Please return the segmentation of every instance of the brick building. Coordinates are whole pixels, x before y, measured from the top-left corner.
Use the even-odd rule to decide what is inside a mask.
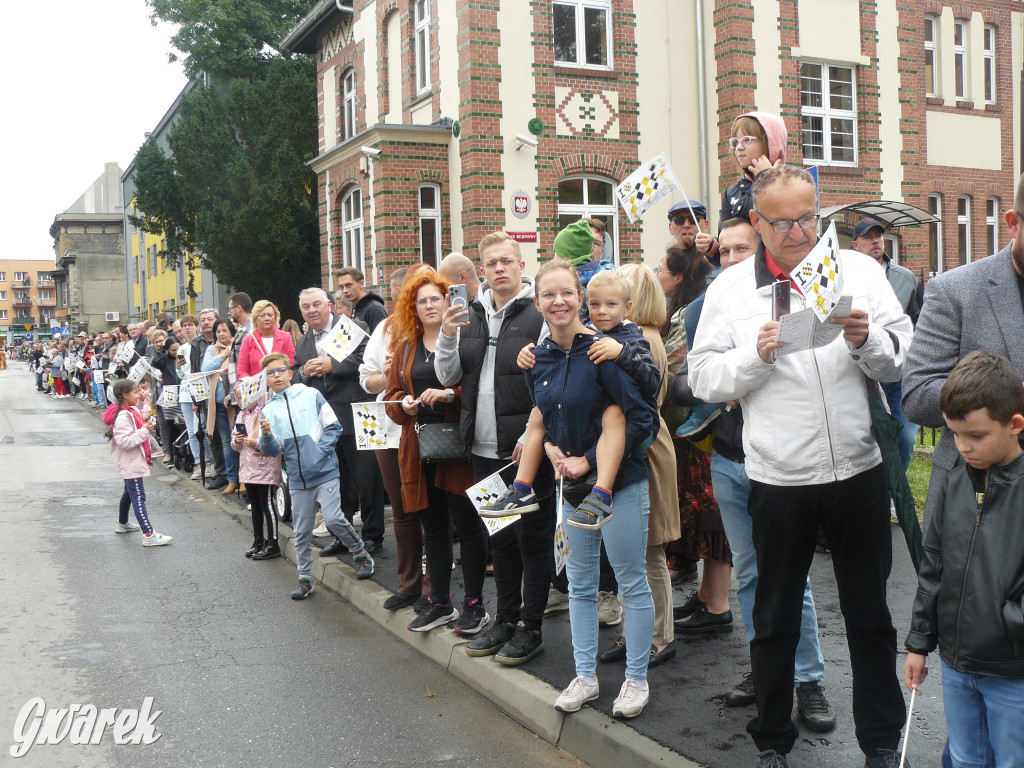
[[[892,232],[891,252],[915,272],[937,271],[987,254],[1006,236],[996,214],[1006,210],[1020,166],[1020,111],[1024,13],[1016,0],[874,2],[870,0],[537,0],[513,3],[495,0],[321,0],[282,42],[288,50],[316,55],[318,67],[319,144],[312,165],[319,177],[323,285],[333,287],[333,270],[346,264],[363,267],[369,284],[381,284],[395,267],[420,260],[432,263],[452,249],[476,257],[475,242],[496,228],[519,234],[529,269],[549,254],[557,229],[580,216],[597,216],[608,222],[607,252],[616,260],[657,262],[668,238],[665,216],[670,200],[633,225],[615,205],[613,187],[649,157],[666,152],[689,196],[704,199],[716,228],[721,192],[739,175],[727,143],[730,124],[737,115],[754,108],[783,115],[789,132],[788,160],[818,166],[822,207],[871,199],[901,200],[938,213],[942,224]],[[854,218],[839,221],[841,233],[851,230]]]

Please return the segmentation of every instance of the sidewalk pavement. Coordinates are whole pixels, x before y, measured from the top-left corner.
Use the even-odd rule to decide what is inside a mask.
[[[414,616],[411,607],[393,613],[382,606],[398,585],[394,537],[387,535],[383,552],[375,556],[376,570],[373,580],[357,581],[349,556],[320,558],[314,547],[313,575],[319,585],[350,602],[395,635],[438,664],[542,738],[596,768],[636,768],[708,766],[718,768],[754,765],[756,750],[744,728],[754,713],[753,707],[733,708],[724,706],[724,693],[735,685],[749,669],[749,658],[734,592],[731,597],[735,626],[734,633],[693,640],[676,639],[677,657],[650,672],[651,702],[640,717],[626,722],[611,718],[611,706],[623,679],[623,664],[598,664],[601,699],[568,716],[553,710],[553,700],[574,675],[568,611],[544,619],[545,651],[523,667],[509,669],[488,658],[469,658],[462,648],[468,641],[443,628],[420,634],[405,629]],[[816,554],[811,573],[817,608],[820,640],[826,664],[825,693],[839,715],[835,732],[816,734],[798,725],[800,736],[789,760],[794,767],[863,765],[852,722],[851,675],[843,621],[828,553]],[[917,765],[938,765],[945,737],[940,680],[935,674],[915,708],[907,759]],[[900,647],[906,634],[917,580],[901,533],[893,526],[893,568],[887,589]],[[223,497],[219,491],[205,491],[196,487],[251,533],[252,527],[244,496]],[[291,528],[282,524],[279,534],[284,557],[295,563]],[[618,635],[621,627],[601,628],[599,651],[608,647]],[[484,592],[485,607],[494,616],[494,580],[487,579]],[[463,600],[461,572],[457,566],[451,583],[458,606]],[[680,604],[696,586],[693,582],[676,588],[675,604]],[[239,561],[251,540],[241,537],[237,554]],[[157,460],[154,473],[184,474],[167,469]],[[901,680],[904,655],[901,651],[897,662]]]

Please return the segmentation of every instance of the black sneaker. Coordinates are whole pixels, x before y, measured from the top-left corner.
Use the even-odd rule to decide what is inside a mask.
[[[466,652],[468,656],[479,657],[493,655],[503,648],[514,636],[516,632],[516,624],[496,620],[494,624],[486,631],[474,638],[466,647]]]
[[[427,632],[434,628],[448,624],[456,620],[460,614],[454,607],[451,599],[445,604],[435,603],[431,598],[427,609],[420,614],[408,625],[407,629],[416,632]]]
[[[532,630],[526,628],[523,622],[519,622],[516,627],[514,637],[500,649],[495,657],[497,662],[507,666],[517,666],[527,662],[538,654],[544,649],[541,630]]]
[[[565,522],[568,525],[587,530],[597,530],[610,521],[612,514],[612,505],[607,503],[592,491]]]
[[[527,513],[539,510],[539,504],[536,496],[532,489],[525,492],[519,490],[514,487],[510,487],[492,504],[486,505],[480,508],[479,515],[484,518],[496,518]]]
[[[865,763],[865,768],[897,768],[900,764],[900,757],[899,753],[893,750],[882,749],[872,756],[866,756]],[[910,768],[910,763],[907,759],[903,764],[906,768]]]
[[[486,626],[490,618],[479,597],[464,603],[461,615],[453,628],[454,633],[463,636],[476,635]]]
[[[430,602],[429,596],[421,594],[415,601],[413,605],[413,610],[417,615],[421,614],[428,609]]]
[[[306,577],[300,577],[297,588],[290,593],[291,598],[294,600],[304,600],[315,591],[313,583],[311,579]]]
[[[725,705],[731,707],[748,706],[755,703],[756,699],[755,689],[752,677],[752,672],[748,672],[741,681],[732,689],[725,694],[724,699]]]
[[[825,698],[819,682],[805,682],[797,684],[796,689],[798,719],[810,730],[824,733],[832,731],[836,725],[836,713]]]

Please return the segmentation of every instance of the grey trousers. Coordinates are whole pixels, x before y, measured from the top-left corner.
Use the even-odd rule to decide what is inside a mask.
[[[296,552],[299,576],[308,578],[311,574],[312,560],[311,543],[317,505],[319,504],[325,523],[332,534],[341,540],[353,555],[363,552],[365,548],[361,538],[341,511],[339,480],[335,478],[318,486],[308,489],[289,488],[292,505],[294,544]]]

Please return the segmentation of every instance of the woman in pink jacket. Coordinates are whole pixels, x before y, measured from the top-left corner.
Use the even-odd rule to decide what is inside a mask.
[[[245,491],[250,503],[254,536],[253,546],[243,554],[254,560],[263,560],[281,557],[278,541],[277,521],[271,502],[271,495],[281,480],[282,453],[275,456],[265,456],[258,450],[259,424],[262,410],[266,403],[265,396],[245,410],[239,410],[232,436],[232,446],[239,454],[239,479],[245,486]],[[266,525],[266,540],[264,536],[264,521]]]
[[[119,474],[124,480],[125,489],[120,501],[118,523],[115,528],[116,533],[126,533],[142,529],[144,534],[143,545],[148,547],[165,545],[171,542],[172,537],[155,532],[149,522],[143,478],[150,475],[150,434],[156,424],[153,419],[144,419],[136,407],[139,395],[137,383],[129,379],[119,379],[112,387],[115,404],[110,405],[102,418],[110,427],[105,436],[111,440],[111,453]],[[129,507],[133,508],[138,523],[129,523],[128,516]]]
[[[272,352],[281,352],[287,355],[291,364],[294,363],[295,349],[291,334],[279,329],[280,313],[276,305],[266,299],[255,303],[252,314],[253,330],[242,342],[239,352],[237,375],[239,379],[257,374],[261,371],[260,362],[264,356]]]

